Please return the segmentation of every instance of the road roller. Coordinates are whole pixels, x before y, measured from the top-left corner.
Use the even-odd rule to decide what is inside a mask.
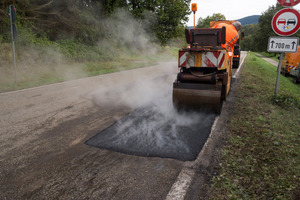
[[[219,28],[187,29],[185,31],[186,42],[190,45],[186,48],[179,49],[178,68],[180,68],[175,81],[173,84],[173,93],[172,98],[174,107],[180,110],[184,109],[201,110],[205,110],[212,111],[216,113],[220,113],[222,108],[222,102],[225,100],[230,89],[231,83],[232,68],[233,52],[227,50],[224,46],[226,43],[226,27]]]

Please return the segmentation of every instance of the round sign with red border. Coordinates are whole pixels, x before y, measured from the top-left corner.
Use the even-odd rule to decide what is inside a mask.
[[[289,7],[297,5],[299,2],[300,4],[300,0],[278,0],[279,3],[284,6]]]
[[[272,21],[272,27],[275,33],[282,36],[288,36],[292,35],[298,31],[300,27],[300,15],[298,11],[290,8],[284,8],[276,13],[273,18]]]

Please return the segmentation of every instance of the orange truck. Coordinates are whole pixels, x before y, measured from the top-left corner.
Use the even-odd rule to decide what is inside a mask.
[[[297,52],[293,53],[285,53],[284,58],[282,61],[281,66],[281,72],[284,76],[288,76],[289,75],[294,77],[294,81],[295,83],[300,82],[300,66],[299,68],[300,60],[300,46],[298,46],[298,48]]]
[[[282,61],[281,66],[281,73],[286,76],[289,75],[290,75],[290,70],[293,69],[299,68],[300,58],[300,46],[298,46],[298,49],[296,53],[285,53],[284,58]]]

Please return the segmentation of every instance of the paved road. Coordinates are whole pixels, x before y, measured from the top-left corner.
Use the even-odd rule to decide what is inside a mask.
[[[159,76],[167,74],[174,79],[177,70],[175,61],[150,67],[105,75],[25,90],[0,94],[1,115],[0,120],[0,163],[1,167],[0,176],[0,199],[13,199],[26,198],[30,199],[51,198],[70,199],[74,198],[85,199],[89,198],[118,199],[160,199],[168,194],[170,188],[181,168],[182,162],[176,160],[131,156],[92,147],[85,145],[85,141],[141,105],[153,100],[154,95],[172,82],[171,78],[165,79],[165,83],[161,86],[149,81],[144,85],[146,81]]]
[[[0,94],[0,104],[1,108],[0,121],[0,199],[150,199],[164,199],[184,166],[189,165],[190,161],[184,162],[179,160],[166,158],[134,156],[93,147],[83,143],[90,138],[108,127],[134,110],[150,103],[156,102],[156,105],[169,105],[171,101],[170,95],[163,95],[167,93],[171,95],[172,85],[177,70],[176,61],[150,67],[104,75],[24,90]],[[169,116],[170,106],[162,106],[159,110]],[[161,81],[154,81],[157,77]],[[178,118],[179,123],[184,121]]]
[[[279,62],[279,61],[274,60],[270,58],[257,53],[256,55],[260,56],[262,58],[273,65],[277,67]]]

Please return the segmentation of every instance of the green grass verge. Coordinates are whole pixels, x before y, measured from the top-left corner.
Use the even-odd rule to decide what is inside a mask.
[[[176,61],[179,47],[180,48],[183,38],[173,39],[168,46],[162,48],[159,44],[150,42],[139,44],[130,40],[125,43],[122,38],[116,39],[112,39],[106,38],[94,44],[87,44],[81,41],[72,39],[67,39],[54,41],[50,41],[45,34],[39,35],[26,26],[19,24],[19,36],[15,43],[16,48],[16,83],[14,80],[14,69],[12,61],[13,59],[11,43],[3,40],[3,35],[0,35],[0,92],[4,92],[27,88],[82,78],[92,76],[154,65],[159,62],[172,60]]]
[[[167,47],[163,48],[160,48],[158,53],[149,55],[141,54],[137,55],[132,53],[118,51],[113,58],[107,57],[99,60],[87,59],[88,61],[77,61],[79,62],[65,60],[63,56],[55,51],[51,51],[47,47],[44,53],[38,54],[34,50],[34,53],[28,53],[28,60],[17,60],[17,83],[14,82],[14,71],[12,62],[7,58],[5,62],[0,62],[1,66],[0,71],[0,92],[4,92],[16,90],[49,84],[77,79],[92,76],[139,68],[154,65],[160,62],[172,60],[176,61],[176,57],[174,55],[174,51],[178,52],[178,48],[172,47]],[[10,51],[2,51],[6,53]],[[11,57],[9,54],[7,57]]]
[[[220,157],[220,162],[217,170],[219,175],[214,177],[212,181],[211,192],[211,199],[299,199],[300,195],[300,147],[299,143],[300,139],[300,86],[293,83],[288,79],[282,76],[280,78],[279,96],[275,97],[273,96],[275,88],[276,74],[276,67],[268,63],[252,53],[247,56],[244,68],[241,74],[240,82],[236,91],[233,109],[233,113],[230,117],[227,139],[221,150]]]
[[[156,62],[149,60],[138,60],[124,59],[123,62],[118,61],[112,62],[108,62],[110,61],[104,62],[88,63],[86,64],[86,68],[88,76],[92,76],[109,73],[118,72],[118,71],[134,69],[152,65],[156,64]]]
[[[260,52],[261,55],[268,57],[274,60],[279,61],[278,57],[281,55],[277,53]]]
[[[30,66],[27,66],[24,68],[17,66],[17,83],[14,82],[14,75],[11,70],[7,75],[0,80],[0,92],[3,92],[16,90],[50,84],[60,82],[78,79],[81,78],[93,76],[110,73],[154,65],[157,63],[146,58],[138,60],[129,58],[123,59],[110,61],[79,63],[61,63],[55,66],[49,65],[40,65],[34,64]]]

